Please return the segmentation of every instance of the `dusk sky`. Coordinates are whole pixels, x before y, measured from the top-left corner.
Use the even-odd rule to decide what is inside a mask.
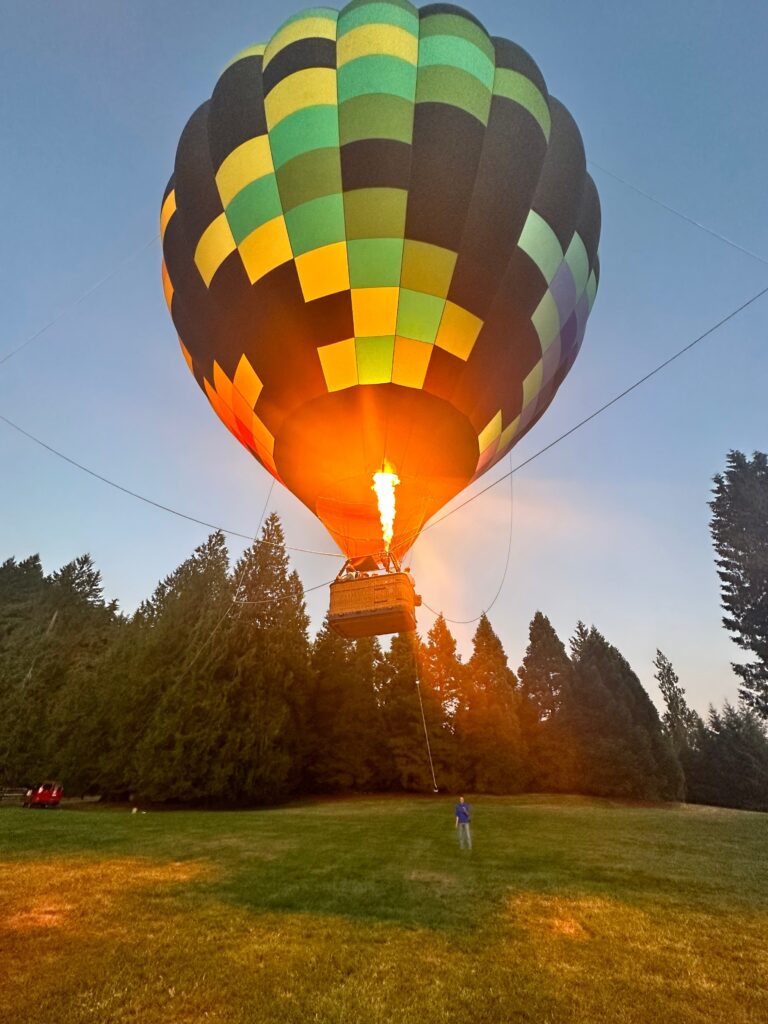
[[[85,465],[150,498],[201,519],[247,534],[257,527],[272,479],[219,423],[185,367],[160,286],[158,212],[181,130],[234,53],[269,36],[301,4],[211,0],[54,0],[4,1],[0,45],[0,260],[3,296],[0,358],[65,310],[108,274],[113,276],[0,368],[0,413]],[[546,415],[511,453],[516,466],[768,284],[767,6],[749,0],[623,3],[475,0],[470,6],[491,34],[513,38],[536,58],[551,92],[566,104],[579,124],[602,204],[601,283],[580,356]],[[652,661],[658,646],[671,658],[696,709],[737,697],[730,662],[742,655],[724,632],[708,524],[711,481],[731,448],[768,450],[768,295],[641,388],[514,476],[511,564],[500,596],[489,615],[516,669],[523,655],[532,613],[541,608],[565,641],[579,618],[598,627],[626,656],[656,700]],[[0,422],[0,559],[39,552],[47,572],[88,550],[103,574],[106,595],[129,613],[209,532],[112,489],[44,451]],[[506,482],[421,537],[410,561],[425,602],[455,620],[473,619],[491,602],[503,575],[510,516],[509,486]],[[319,522],[279,484],[268,506],[282,516],[289,545],[332,552],[335,547]],[[664,210],[606,174],[603,167],[763,258],[752,258]],[[331,580],[340,562],[324,556],[293,554],[306,588]],[[314,630],[328,608],[326,588],[307,595]],[[475,625],[451,626],[466,656]],[[508,468],[504,461],[470,490],[480,490]],[[424,608],[419,627],[425,634],[435,617]],[[245,542],[229,538],[233,556]]]

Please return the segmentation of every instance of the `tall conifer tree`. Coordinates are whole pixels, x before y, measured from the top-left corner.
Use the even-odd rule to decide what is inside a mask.
[[[752,661],[732,666],[741,681],[740,698],[764,719],[768,721],[768,455],[756,451],[751,460],[737,450],[728,453],[726,473],[714,477],[711,526],[712,537],[718,557],[716,561],[721,582],[722,604],[727,613],[722,622],[734,635],[735,642],[754,657]]]
[[[433,758],[436,766],[436,773],[442,788],[453,789],[461,786],[458,743],[455,725],[455,719],[463,692],[465,669],[457,652],[456,642],[442,614],[440,614],[429,631],[426,642],[421,645],[419,662],[422,699],[425,704],[426,713],[432,725],[430,732]]]
[[[465,695],[457,714],[456,726],[462,755],[461,762],[465,782],[463,788],[481,792],[512,793],[522,790],[529,781],[528,760],[519,720],[519,703],[514,672],[509,668],[506,654],[487,617],[482,614],[473,638],[473,652],[467,665]]]
[[[563,721],[574,755],[570,765],[571,777],[565,781],[570,790],[598,795],[661,799],[680,799],[683,791],[682,771],[669,741],[663,733],[658,714],[650,699],[623,656],[593,626],[584,637],[584,628],[579,630],[574,650],[571,698],[564,707]]]
[[[229,633],[233,664],[228,692],[229,726],[223,759],[230,771],[229,790],[235,800],[268,802],[281,799],[299,788],[304,773],[303,752],[307,730],[307,706],[310,672],[310,650],[303,588],[297,573],[290,569],[280,517],[273,513],[267,517],[260,537],[243,555],[234,569],[233,584],[237,602]]]
[[[404,633],[393,636],[390,648],[382,659],[378,692],[383,713],[389,750],[393,762],[396,783],[401,789],[425,792],[432,789],[433,784],[424,729],[424,721],[432,748],[438,740],[443,724],[443,713],[437,701],[429,701],[430,690],[419,683],[419,639],[415,634]],[[420,692],[424,710],[424,720],[421,713]],[[443,780],[437,779],[438,786],[443,785]]]
[[[227,653],[221,639],[232,599],[226,547],[222,533],[213,533],[179,568],[162,582],[142,612],[145,627],[142,659],[138,666],[143,676],[138,682],[133,708],[133,729],[137,734],[132,775],[133,787],[140,794],[154,800],[196,800],[223,797],[227,792],[228,774],[220,755],[228,725],[228,707],[224,684],[227,676]]]
[[[312,646],[312,688],[309,702],[306,761],[307,780],[312,789],[334,792],[348,790],[377,790],[391,786],[393,771],[383,730],[383,717],[376,693],[377,680],[382,654],[376,637],[352,641],[343,639],[329,626],[327,617]]]
[[[95,666],[109,642],[117,620],[115,604],[103,601],[101,575],[86,553],[44,578],[38,556],[17,564],[11,560],[0,567],[0,672],[5,688],[0,753],[7,777],[29,782],[66,773],[71,789],[80,790],[93,775],[97,753],[88,737],[98,696],[93,687]]]
[[[686,764],[687,774],[688,799],[693,802],[768,812],[768,737],[761,719],[750,708],[743,706],[735,708],[727,702],[721,712],[710,706],[707,723],[699,727],[697,739],[692,745]]]
[[[51,583],[45,579],[39,556],[35,555],[17,563],[13,557],[0,564],[0,782],[11,785],[21,782],[32,784],[44,760],[37,723],[47,713],[44,686],[33,685],[33,671],[39,660],[46,652],[54,610],[47,605],[47,595]]]
[[[572,667],[564,646],[547,617],[538,610],[532,619],[529,630],[529,643],[518,673],[521,699],[520,715],[524,738],[529,751],[532,786],[541,791],[562,789],[565,762],[570,755],[561,722],[561,712],[570,695]]]
[[[657,649],[654,665],[656,679],[666,707],[662,720],[667,733],[678,756],[688,747],[690,747],[702,721],[698,714],[689,708],[685,696],[685,690],[682,686],[672,664],[662,651]]]

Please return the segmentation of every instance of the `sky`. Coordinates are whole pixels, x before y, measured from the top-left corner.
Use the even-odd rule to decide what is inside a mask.
[[[183,364],[159,283],[158,210],[182,127],[236,51],[270,36],[293,7],[270,0],[131,0],[0,0],[3,28],[0,40],[0,277],[2,292],[0,358],[56,318],[55,324],[0,367],[0,412],[77,461],[131,489],[202,520],[246,534],[256,531],[272,480],[217,420]],[[548,412],[511,453],[512,466],[525,460],[768,284],[768,266],[681,220],[605,173],[603,168],[768,260],[768,204],[765,191],[768,6],[745,0],[649,0],[639,3],[474,0],[469,7],[492,34],[512,38],[535,56],[551,92],[566,104],[579,124],[602,204],[601,283],[580,356]],[[515,475],[512,494],[506,481],[422,536],[410,560],[426,604],[457,621],[474,620],[504,586],[488,615],[516,668],[523,656],[532,613],[542,609],[565,641],[579,619],[595,626],[624,653],[656,701],[652,662],[658,647],[672,660],[693,706],[700,710],[738,695],[730,663],[742,656],[723,628],[708,522],[712,475],[723,469],[728,449],[768,451],[766,296],[645,385]],[[102,573],[106,595],[128,613],[207,536],[207,529],[141,503],[55,458],[0,422],[0,559],[39,553],[48,572],[88,550]],[[282,517],[289,546],[334,551],[321,523],[278,484],[268,505]],[[331,581],[339,563],[332,557],[292,553],[306,588]],[[315,630],[328,607],[323,587],[306,597]],[[451,625],[466,657],[476,623]],[[503,462],[468,492],[479,490],[506,470]],[[425,633],[435,616],[424,607],[418,622]],[[246,543],[230,537],[233,556]]]

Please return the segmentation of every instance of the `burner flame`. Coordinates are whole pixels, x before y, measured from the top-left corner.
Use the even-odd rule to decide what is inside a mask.
[[[372,490],[376,493],[382,529],[382,535],[387,553],[393,538],[396,509],[395,488],[401,481],[389,464],[385,463],[382,470],[373,474],[373,481]]]

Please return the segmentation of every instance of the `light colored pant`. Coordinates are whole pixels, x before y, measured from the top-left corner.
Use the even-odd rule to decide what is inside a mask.
[[[470,823],[458,823],[458,837],[460,849],[472,850],[472,843]]]

